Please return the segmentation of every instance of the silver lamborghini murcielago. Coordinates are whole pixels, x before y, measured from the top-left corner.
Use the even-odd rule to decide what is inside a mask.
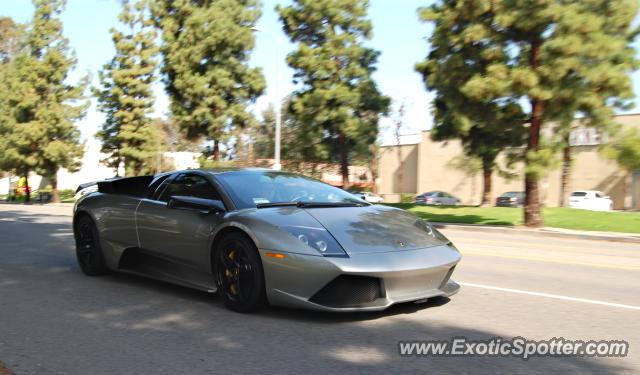
[[[227,307],[240,312],[252,311],[268,304],[333,311],[382,310],[395,303],[424,300],[435,296],[450,296],[460,289],[450,277],[461,256],[450,241],[428,223],[400,209],[368,203],[349,193],[313,179],[296,174],[259,169],[239,170],[187,170],[156,175],[114,179],[97,182],[97,186],[80,186],[89,191],[78,200],[74,209],[74,229],[78,261],[83,273],[94,276],[113,271],[132,273],[211,292],[217,291]]]

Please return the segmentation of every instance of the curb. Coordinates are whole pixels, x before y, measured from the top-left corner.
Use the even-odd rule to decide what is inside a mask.
[[[449,223],[429,222],[438,229],[452,229],[476,232],[489,232],[515,234],[527,235],[536,237],[576,239],[589,240],[596,240],[613,242],[636,243],[640,243],[640,235],[626,234],[603,234],[584,232],[574,233],[562,232],[547,228],[535,229],[528,229],[518,228],[511,226],[499,226]]]

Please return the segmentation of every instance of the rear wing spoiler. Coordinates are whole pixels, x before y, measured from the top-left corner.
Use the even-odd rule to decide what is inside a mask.
[[[153,179],[154,175],[144,176],[128,177],[108,179],[107,180],[91,182],[79,185],[76,191],[77,192],[81,190],[92,186],[97,185],[99,192],[107,194],[129,195],[134,196],[141,196],[145,194],[146,189]]]

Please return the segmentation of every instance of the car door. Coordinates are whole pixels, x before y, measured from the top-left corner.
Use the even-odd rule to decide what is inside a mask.
[[[444,193],[445,197],[445,204],[448,205],[455,205],[456,203],[456,198],[451,195],[447,193]]]
[[[221,200],[219,193],[211,183],[203,174],[185,172],[177,175],[162,186],[157,193],[141,202],[136,213],[136,217],[141,248],[157,255],[174,260],[201,270],[208,270],[210,262],[210,235],[215,227],[222,219],[222,215],[218,213],[205,213],[197,209],[171,208],[167,206],[171,196],[186,196],[206,199]]]

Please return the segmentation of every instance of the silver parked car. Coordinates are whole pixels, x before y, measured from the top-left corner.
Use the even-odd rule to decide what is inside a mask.
[[[113,271],[137,274],[210,292],[218,292],[227,307],[242,312],[255,310],[267,304],[335,311],[382,310],[395,303],[422,300],[437,296],[450,296],[460,289],[450,278],[461,256],[450,241],[429,224],[407,212],[396,208],[370,204],[347,192],[310,178],[294,174],[267,170],[246,169],[229,171],[186,170],[152,176],[133,177],[98,182],[98,191],[85,194],[76,203],[74,210],[74,229],[77,257],[81,270],[88,275],[98,275]]]
[[[440,191],[431,191],[416,196],[415,204],[420,205],[458,205],[460,202],[460,200],[448,193]]]

